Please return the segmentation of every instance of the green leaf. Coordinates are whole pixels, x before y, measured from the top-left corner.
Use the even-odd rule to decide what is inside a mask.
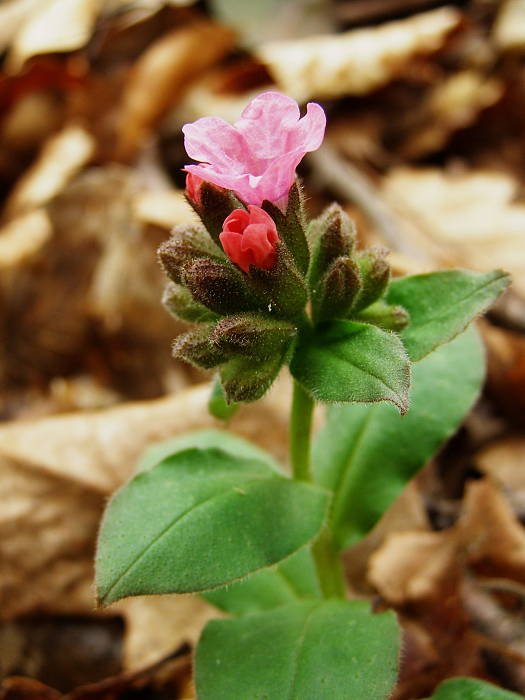
[[[269,453],[250,442],[230,432],[217,429],[201,429],[175,437],[163,442],[157,443],[146,449],[139,460],[136,471],[144,471],[152,468],[168,457],[191,448],[198,448],[202,449],[217,448],[229,453],[237,457],[258,460],[264,462],[272,469],[280,473],[280,467],[274,458]]]
[[[204,598],[220,609],[235,615],[241,615],[268,610],[305,598],[312,598],[317,599],[321,597],[321,593],[315,567],[309,547],[305,547],[275,566],[255,573],[243,580],[202,595]]]
[[[396,679],[400,640],[399,630],[394,613],[371,614],[367,602],[333,600],[307,601],[281,607],[276,610],[252,615],[245,618],[212,621],[206,626],[197,649],[196,662],[196,682],[199,700],[226,700],[252,698],[271,700],[345,700],[351,699],[385,700],[390,694]]]
[[[394,280],[390,285],[387,295],[387,303],[395,305],[402,305],[410,314],[410,325],[400,334],[412,362],[418,361],[441,344],[448,342],[465,329],[469,322],[487,310],[509,284],[510,278],[508,274],[500,270],[484,273],[460,270],[451,270],[411,276]]]
[[[391,405],[361,406],[357,405],[334,407],[329,410],[326,424],[316,437],[313,449],[313,462],[316,481],[325,487],[334,490],[333,525],[338,546],[343,549],[361,539],[376,523],[406,484],[429,459],[458,426],[478,395],[484,375],[484,355],[483,348],[475,329],[471,328],[451,343],[441,348],[414,367],[410,399],[411,408],[407,416],[401,418]]]
[[[292,374],[316,400],[327,402],[366,402],[389,401],[395,404],[403,415],[408,410],[408,392],[410,380],[410,363],[400,340],[395,334],[384,331],[374,326],[348,321],[335,321],[320,326],[316,333],[303,339],[293,356],[290,366]]]
[[[218,375],[214,380],[208,404],[208,410],[211,415],[216,418],[223,421],[228,421],[237,412],[240,407],[240,405],[233,402],[228,404]]]
[[[430,700],[523,700],[523,696],[500,688],[494,685],[476,679],[466,678],[455,678],[446,681],[440,685]]]
[[[232,455],[218,449],[190,449],[173,455],[151,469],[137,475],[112,498],[104,516],[98,545],[96,578],[99,599],[106,604],[131,595],[195,592],[207,590],[235,581],[250,573],[274,564],[296,551],[314,538],[324,522],[329,494],[318,487],[292,481],[276,474],[266,462]]]

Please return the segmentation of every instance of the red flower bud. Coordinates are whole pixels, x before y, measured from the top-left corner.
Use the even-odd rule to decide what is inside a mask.
[[[192,173],[188,172],[186,176],[186,193],[189,199],[197,205],[201,205],[201,196],[200,189],[203,182],[203,179],[196,175]]]
[[[272,218],[260,207],[250,204],[247,211],[243,209],[236,209],[225,219],[222,232],[219,237],[224,250],[230,259],[244,271],[248,273],[250,264],[270,271],[275,265],[277,260],[276,249],[276,244],[279,240],[276,226]]]

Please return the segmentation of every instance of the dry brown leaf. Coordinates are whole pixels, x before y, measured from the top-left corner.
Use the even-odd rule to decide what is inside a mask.
[[[134,67],[124,93],[117,148],[120,157],[129,159],[151,133],[152,129],[193,80],[201,73],[219,60],[233,45],[234,36],[231,30],[210,22],[198,22],[170,32],[153,43],[141,56]]]
[[[44,3],[40,0],[6,0],[0,7],[0,49],[3,53],[9,45],[32,13],[38,10]]]
[[[513,492],[525,490],[525,471],[523,467],[525,463],[525,438],[518,436],[513,436],[500,439],[490,443],[474,456],[475,464],[478,469],[498,483],[509,492],[510,497]]]
[[[89,162],[95,152],[95,142],[92,136],[84,129],[75,125],[70,125],[46,142],[37,160],[19,180],[9,198],[5,209],[7,216],[11,217],[43,205],[62,190],[68,181],[83,167]]]
[[[506,0],[501,7],[494,28],[493,36],[496,43],[501,49],[523,49],[525,46],[525,0]]]
[[[514,332],[485,323],[481,326],[488,356],[487,388],[491,399],[502,413],[518,425],[522,426],[525,413],[525,339],[522,333]]]
[[[429,532],[402,532],[394,533],[387,537],[383,546],[371,556],[369,568],[369,579],[385,599],[394,604],[401,604],[409,601],[432,600],[438,598],[445,582],[449,582],[457,568],[454,563],[457,550],[457,544],[453,533]]]
[[[158,191],[150,191],[138,193],[133,203],[134,215],[139,222],[146,224],[151,224],[169,229],[178,224],[194,224],[198,222],[198,218],[194,211],[186,200],[183,191],[179,190],[160,190]]]
[[[206,384],[161,400],[128,404],[96,412],[84,412],[29,421],[14,422],[0,427],[0,475],[2,511],[0,515],[0,612],[5,618],[40,610],[89,613],[93,608],[93,550],[98,524],[107,496],[132,475],[138,457],[149,444],[195,429],[222,425],[207,413],[210,386]],[[268,449],[281,459],[285,459],[287,440],[286,432],[289,384],[281,380],[258,405],[244,407],[231,422],[231,429]]]
[[[10,269],[15,268],[25,263],[42,249],[52,235],[52,227],[48,216],[43,209],[38,209],[22,215],[6,224],[0,228],[0,269]]]
[[[369,534],[357,544],[346,551],[344,556],[346,577],[348,582],[356,591],[361,592],[366,589],[366,582],[369,559],[373,553],[381,547],[387,537],[393,532],[397,533],[417,530],[424,531],[428,529],[429,524],[422,497],[415,481],[410,481]]]
[[[9,70],[15,72],[19,70],[27,59],[37,54],[52,53],[76,50],[85,45],[89,39],[98,13],[103,4],[103,0],[40,0],[37,7],[33,6],[28,7],[24,21],[12,41],[12,46],[8,61]]]
[[[92,578],[93,574],[94,538],[105,500],[98,494],[86,489],[67,477],[55,476],[27,460],[21,461],[2,456],[0,460],[0,498],[2,505],[0,516],[0,586],[1,614],[2,618],[11,618],[28,612],[51,611],[66,613],[90,612],[93,608]],[[37,455],[39,444],[32,443],[33,452]]]
[[[525,582],[525,530],[512,511],[507,500],[495,484],[487,479],[470,484],[465,498],[462,515],[458,524],[458,536],[462,547],[470,563],[479,566],[485,573],[496,573],[503,578],[508,577],[521,582]]]
[[[453,7],[444,7],[428,12],[414,15],[409,18],[383,24],[377,27],[353,30],[339,35],[322,36],[290,41],[280,41],[264,44],[256,50],[256,55],[266,66],[279,88],[302,103],[313,98],[326,98],[366,94],[386,84],[400,73],[416,55],[433,53],[442,47],[448,35],[460,24],[461,14]]]
[[[406,140],[399,148],[405,158],[417,158],[442,149],[446,144],[453,133],[472,124],[483,110],[495,104],[503,95],[503,84],[497,79],[487,78],[475,70],[465,70],[452,75],[433,89],[426,101],[421,107],[415,123],[410,119],[410,132]]]
[[[445,589],[455,585],[461,572],[467,565],[489,574],[503,578],[508,577],[518,581],[525,581],[525,530],[512,511],[508,501],[492,481],[486,479],[468,484],[461,516],[455,526],[439,532],[396,532],[390,535],[370,559],[369,574],[370,581],[386,599],[397,605],[409,602],[440,600]]]
[[[123,665],[125,670],[135,670],[144,669],[157,662],[186,643],[195,647],[204,625],[210,620],[224,616],[218,610],[199,596],[181,595],[158,595],[154,596],[142,596],[126,599],[111,609],[122,613],[126,621],[126,632],[123,653]]]
[[[437,266],[449,264],[487,271],[499,266],[513,274],[514,290],[525,296],[525,203],[516,200],[520,184],[510,176],[502,173],[489,171],[474,171],[463,173],[454,173],[428,168],[394,168],[385,178],[383,192],[387,201],[400,218],[400,225],[415,245],[432,251]]]

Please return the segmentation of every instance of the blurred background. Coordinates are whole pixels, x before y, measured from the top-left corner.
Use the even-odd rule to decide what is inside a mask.
[[[129,599],[102,611],[94,609],[92,558],[99,520],[108,496],[132,474],[137,457],[150,442],[214,423],[207,411],[207,376],[170,358],[170,342],[181,329],[159,304],[165,282],[155,252],[174,225],[192,222],[194,216],[184,197],[182,124],[210,114],[234,121],[251,98],[266,89],[278,89],[300,102],[319,101],[328,113],[326,143],[300,165],[311,215],[337,198],[356,220],[362,245],[379,242],[391,249],[393,270],[402,275],[445,267],[504,268],[513,274],[514,286],[479,325],[487,348],[488,376],[484,394],[458,434],[409,487],[370,536],[346,555],[352,591],[397,609],[406,635],[396,700],[427,697],[440,680],[457,674],[478,676],[525,695],[525,199],[525,1],[513,0],[210,0],[206,2],[146,0],[6,0],[0,3],[0,417],[0,699],[108,698],[192,698],[191,650],[206,620],[219,613],[196,596]],[[285,378],[258,404],[241,409],[230,428],[255,440],[285,461],[288,388]]]

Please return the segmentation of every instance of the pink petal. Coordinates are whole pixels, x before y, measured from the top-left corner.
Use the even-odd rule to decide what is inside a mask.
[[[186,124],[181,128],[185,136],[184,142],[186,151],[192,159],[212,164],[215,170],[230,172],[237,174],[249,171],[251,164],[251,154],[242,135],[232,126],[222,119],[213,117],[203,117],[192,123]]]
[[[253,183],[253,199],[260,199],[261,204],[265,199],[274,203],[286,198],[295,179],[295,172],[296,168],[303,156],[303,151],[295,151],[297,152],[288,153],[272,161],[262,176],[258,178],[257,184]]]
[[[278,92],[270,91],[261,94],[249,103],[234,126],[243,136],[250,149],[254,160],[259,159],[266,161],[288,150],[287,141],[287,131],[297,125],[300,115],[299,108],[295,100]],[[251,174],[261,174],[252,169]]]
[[[305,152],[310,152],[318,149],[323,141],[326,125],[326,116],[324,111],[321,106],[316,103],[308,103],[306,115],[299,120],[298,128],[296,132],[299,136],[300,143]]]
[[[250,184],[250,175],[247,173],[237,174],[219,172],[211,166],[199,164],[200,165],[188,165],[184,167],[185,171],[190,172],[213,184],[223,188],[233,190],[244,202],[259,205],[262,203],[262,199],[256,200],[257,195],[254,195],[253,189]]]

